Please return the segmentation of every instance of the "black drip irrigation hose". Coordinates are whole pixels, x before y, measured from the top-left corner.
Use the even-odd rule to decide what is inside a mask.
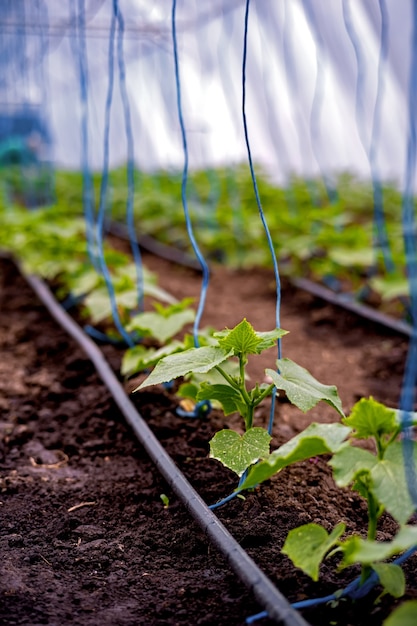
[[[325,287],[317,284],[307,279],[299,278],[295,278],[290,280],[294,286],[311,294],[331,304],[348,310],[363,318],[390,329],[400,334],[411,337],[415,331],[411,325],[401,320],[397,320],[369,306],[358,303],[347,294],[338,294]]]
[[[187,510],[202,529],[210,541],[222,554],[241,581],[251,590],[258,601],[267,612],[269,617],[282,626],[309,626],[302,616],[296,611],[223,525],[217,517],[209,508],[180,471],[149,428],[129,398],[100,350],[56,300],[46,284],[40,278],[22,273],[25,279],[52,316],[60,325],[77,343],[90,359],[134,433],[165,480],[182,502]]]

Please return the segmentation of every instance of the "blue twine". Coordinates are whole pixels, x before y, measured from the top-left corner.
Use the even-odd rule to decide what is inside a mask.
[[[118,53],[119,83],[124,114],[127,145],[127,169],[128,193],[126,211],[126,219],[132,253],[136,270],[136,284],[138,296],[138,310],[144,310],[144,300],[143,271],[142,260],[135,228],[134,211],[134,145],[129,102],[126,85],[126,73],[123,48],[124,28],[124,20],[120,9],[116,4],[115,9],[117,13],[118,23]]]
[[[234,491],[229,495],[219,501],[208,507],[209,509],[214,510],[222,506],[238,496],[240,493],[240,491]]]
[[[248,27],[250,0],[246,0],[244,27],[243,56],[242,65],[242,113],[245,139],[251,176],[258,209],[260,217],[267,239],[268,245],[272,260],[276,285],[276,327],[280,329],[281,285],[277,259],[271,235],[263,210],[258,189],[257,181],[254,169],[249,138],[246,114],[246,71],[247,49]],[[275,392],[273,392],[272,397],[270,417],[268,431],[271,435],[273,426],[275,403]],[[277,345],[278,353],[278,359],[280,359],[282,354],[282,348],[281,339],[278,339]]]
[[[378,70],[377,91],[374,109],[369,154],[373,191],[375,238],[374,244],[377,250],[381,251],[385,269],[389,272],[393,272],[395,268],[388,237],[387,228],[383,203],[383,192],[377,164],[377,145],[380,134],[381,122],[381,111],[382,99],[384,88],[384,71],[386,64],[388,53],[388,40],[389,26],[388,15],[385,0],[378,0],[381,18],[381,41],[378,64]]]
[[[113,58],[116,27],[116,19],[119,11],[118,4],[118,0],[113,0],[113,12],[111,20],[109,39],[108,73],[109,79],[105,110],[104,160],[100,191],[100,197],[96,228],[96,239],[99,261],[101,272],[104,278],[110,301],[112,316],[116,327],[126,343],[129,347],[133,347],[134,343],[121,322],[118,311],[115,291],[107,264],[104,257],[103,242],[104,220],[105,219],[109,172],[109,140],[110,116],[112,101],[114,78],[114,65]]]
[[[415,510],[417,509],[417,484],[416,469],[414,459],[414,444],[409,419],[409,414],[413,409],[416,396],[417,384],[417,226],[414,214],[414,206],[413,195],[415,180],[416,154],[416,136],[417,132],[415,114],[417,103],[417,0],[413,0],[413,27],[412,52],[408,98],[408,106],[409,124],[407,146],[406,177],[402,205],[402,217],[403,235],[407,273],[410,291],[410,306],[411,320],[414,330],[409,346],[399,406],[401,413],[401,423],[403,434],[403,452],[408,488]]]
[[[95,236],[94,195],[89,164],[88,121],[88,67],[85,32],[85,0],[78,0],[78,21],[76,18],[76,9],[74,4],[75,22],[77,27],[78,43],[78,64],[81,104],[81,142],[82,150],[81,154],[82,162],[83,200],[83,208],[86,227],[86,233],[87,249],[90,260],[94,268],[99,271],[95,246]]]
[[[187,197],[188,161],[188,153],[187,140],[182,110],[181,95],[181,89],[176,27],[176,0],[172,1],[172,32],[173,50],[175,70],[175,79],[177,99],[177,104],[178,118],[181,132],[184,160],[181,189],[182,202],[184,211],[188,236],[192,245],[194,251],[202,270],[203,277],[198,306],[193,328],[194,346],[199,348],[198,332],[205,304],[209,279],[209,268],[201,252],[194,236],[192,224],[188,208]]]
[[[97,341],[101,343],[107,344],[111,344],[119,348],[123,348],[130,347],[123,339],[118,339],[110,336],[106,333],[102,332],[90,325],[85,325],[84,330],[88,335]],[[139,341],[139,337],[134,333],[132,333],[131,337],[133,345]]]
[[[242,69],[242,113],[245,139],[251,176],[260,218],[267,237],[268,245],[272,259],[276,284],[276,327],[280,329],[280,315],[281,293],[281,286],[277,260],[271,235],[265,218],[259,194],[256,176],[254,170],[248,132],[246,116],[246,70],[247,48],[248,24],[250,0],[246,0],[244,28],[243,58]],[[278,358],[281,358],[281,341],[279,338],[278,343]]]

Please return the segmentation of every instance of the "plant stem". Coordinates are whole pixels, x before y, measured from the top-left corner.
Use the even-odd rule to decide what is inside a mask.
[[[378,514],[379,506],[377,501],[374,497],[371,491],[367,490],[368,514],[368,526],[367,539],[370,541],[376,541]],[[362,565],[361,572],[361,585],[365,582],[371,573],[373,569],[368,565]]]
[[[238,381],[224,371],[219,365],[214,368],[225,378],[229,385],[240,392],[245,403],[248,407],[253,404],[251,399],[248,393],[244,383],[244,378]]]
[[[385,448],[382,441],[381,442],[381,438],[377,436],[375,439],[377,450],[377,456],[379,461],[383,460],[385,449]],[[368,499],[368,504],[369,502],[369,497]]]
[[[368,507],[368,532],[367,536],[368,540],[372,540],[372,541],[376,539],[377,530],[378,510],[378,503],[371,492],[369,490],[367,495]]]
[[[239,357],[240,375],[239,379],[237,380],[225,372],[219,365],[214,368],[223,376],[230,386],[239,392],[247,408],[247,415],[244,417],[246,430],[252,427],[253,421],[253,413],[256,405],[249,395],[245,385],[245,378],[244,374],[245,362],[244,357],[240,355]]]
[[[254,407],[258,406],[268,395],[270,395],[275,386],[274,384],[271,384],[264,390],[254,402]]]

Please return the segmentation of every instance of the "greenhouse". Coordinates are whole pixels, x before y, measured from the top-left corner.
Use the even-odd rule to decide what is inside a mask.
[[[1,533],[0,622],[6,625],[160,626],[164,625],[405,626],[417,623],[417,443],[417,228],[415,203],[417,147],[417,3],[410,0],[210,0],[4,0],[1,4],[0,161],[0,438]]]

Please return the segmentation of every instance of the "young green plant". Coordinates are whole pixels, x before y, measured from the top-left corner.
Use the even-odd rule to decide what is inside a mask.
[[[318,524],[307,524],[290,531],[282,550],[294,563],[314,580],[318,580],[320,564],[329,555],[342,554],[339,570],[355,564],[361,564],[361,585],[375,572],[385,592],[397,597],[403,595],[405,588],[404,574],[399,565],[384,561],[417,545],[417,527],[406,524],[415,509],[408,491],[407,480],[403,457],[402,443],[399,438],[401,428],[398,411],[388,408],[372,399],[363,398],[353,408],[350,416],[342,420],[349,438],[331,452],[330,464],[336,484],[342,488],[349,486],[367,500],[368,510],[367,538],[354,534],[345,539],[340,539],[347,528],[344,523],[338,523],[330,534]],[[247,488],[266,480],[282,469],[282,448],[252,468],[241,488]],[[377,542],[378,521],[385,510],[399,523],[399,531],[391,541]],[[373,452],[354,444],[357,439],[373,441]],[[341,424],[328,424],[329,429],[334,428],[335,434],[340,431]],[[412,442],[414,458],[417,458],[417,442]],[[414,423],[417,417],[413,414]]]
[[[214,333],[211,345],[191,348],[162,357],[148,377],[135,391],[157,384],[165,383],[177,378],[191,375],[206,378],[199,382],[195,397],[197,402],[207,400],[219,402],[226,416],[237,411],[242,416],[246,431],[242,436],[228,428],[218,432],[210,442],[211,457],[220,461],[239,476],[260,459],[268,458],[271,437],[267,430],[253,425],[255,408],[267,397],[279,389],[285,391],[289,400],[305,412],[323,399],[343,415],[341,403],[335,387],[321,384],[304,369],[288,359],[277,359],[279,373],[271,369],[266,370],[271,382],[256,383],[250,390],[247,386],[246,368],[249,356],[259,354],[275,345],[277,340],[286,334],[286,330],[278,329],[267,332],[257,332],[247,320],[243,319],[236,327]],[[339,443],[340,436],[345,436],[348,429],[340,425],[339,436],[330,441],[326,436],[326,424],[320,432],[308,432],[306,439],[310,437],[313,447],[305,445],[301,452],[309,456],[327,452]],[[237,361],[234,374],[230,366]]]

